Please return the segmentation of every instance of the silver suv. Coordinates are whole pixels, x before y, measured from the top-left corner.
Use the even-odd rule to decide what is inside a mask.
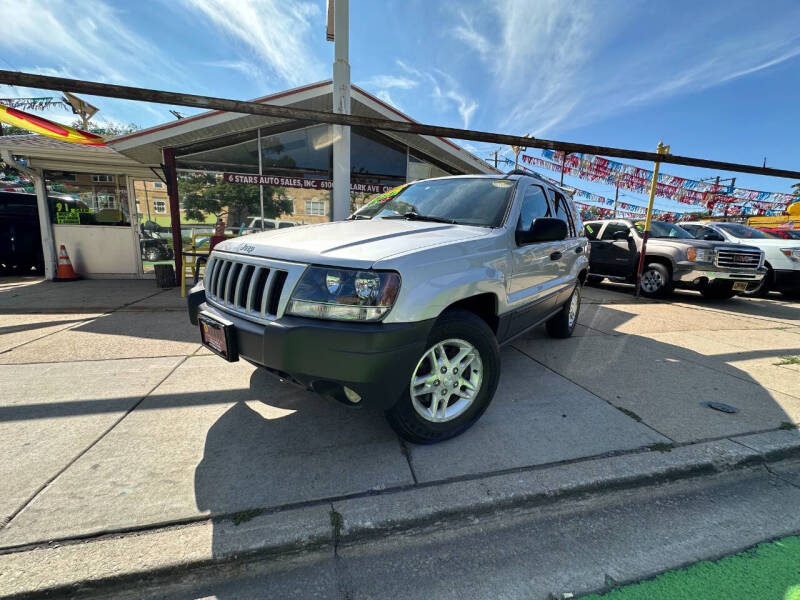
[[[495,392],[501,369],[499,346],[544,322],[550,335],[564,339],[573,333],[580,308],[582,285],[588,273],[588,241],[583,235],[579,216],[567,194],[543,179],[514,172],[508,175],[444,177],[407,184],[378,197],[347,221],[287,228],[228,240],[214,247],[203,281],[191,290],[188,300],[191,323],[200,325],[202,343],[231,362],[240,357],[283,378],[349,405],[373,403],[385,409],[390,424],[405,440],[427,444],[455,436],[470,427],[487,408]]]

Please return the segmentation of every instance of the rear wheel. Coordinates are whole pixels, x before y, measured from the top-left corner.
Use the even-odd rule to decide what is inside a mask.
[[[420,444],[431,444],[459,435],[477,421],[493,398],[500,375],[500,352],[494,333],[482,319],[467,311],[453,310],[442,315],[434,326],[428,338],[426,349],[420,357],[409,378],[409,384],[398,401],[386,414],[389,424],[405,440]]]
[[[666,296],[672,291],[673,285],[669,271],[662,263],[650,263],[645,266],[641,279],[641,293],[647,297],[656,298],[661,298]]]
[[[567,338],[571,336],[575,328],[580,310],[582,287],[579,282],[575,288],[568,301],[565,303],[560,312],[546,322],[546,330],[551,337],[560,338]]]
[[[738,293],[740,293],[733,290],[733,282],[724,282],[722,283],[711,283],[700,290],[704,298],[712,300],[723,300],[730,299]]]

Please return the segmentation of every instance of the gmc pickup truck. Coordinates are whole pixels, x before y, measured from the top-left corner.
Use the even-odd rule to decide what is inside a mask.
[[[562,339],[573,334],[580,310],[582,285],[588,273],[588,246],[577,211],[564,191],[539,178],[512,171],[509,175],[459,176],[418,181],[385,193],[346,221],[280,229],[227,240],[214,247],[203,280],[189,292],[188,303],[191,323],[200,325],[202,343],[227,360],[244,359],[280,377],[352,406],[372,402],[385,410],[389,422],[402,438],[417,443],[433,443],[459,434],[476,422],[492,401],[501,371],[499,346],[544,322],[550,335]]]
[[[641,280],[641,294],[651,297],[665,297],[674,287],[699,290],[704,297],[711,299],[727,299],[758,286],[767,271],[764,265],[764,253],[758,248],[697,239],[676,224],[653,220],[647,244],[645,262]],[[616,219],[604,221],[586,221],[584,230],[591,243],[591,257],[589,283],[596,283],[607,277],[613,280],[635,283],[642,242],[643,221]]]

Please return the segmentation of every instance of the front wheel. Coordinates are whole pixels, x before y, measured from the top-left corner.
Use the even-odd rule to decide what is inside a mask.
[[[400,398],[386,414],[388,422],[400,437],[413,443],[430,444],[449,439],[463,432],[476,422],[489,405],[494,395],[500,375],[500,354],[495,335],[485,322],[474,314],[466,311],[454,310],[444,314],[437,320],[427,340],[426,348],[410,374],[409,383]]]
[[[763,298],[768,296],[772,285],[773,275],[772,268],[766,264],[767,272],[757,286],[742,292],[742,295],[748,297],[754,297]]]
[[[672,282],[669,271],[663,264],[657,263],[649,263],[645,267],[641,277],[641,292],[644,296],[652,298],[661,298],[667,296],[672,290]]]

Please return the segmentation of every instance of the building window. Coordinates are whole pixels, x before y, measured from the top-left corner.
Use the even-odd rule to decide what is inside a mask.
[[[112,175],[98,174],[94,174],[90,177],[93,183],[114,183],[114,176]]]
[[[158,213],[162,213],[160,214],[166,213],[166,202],[162,200],[155,200],[153,203],[155,212]]]
[[[161,182],[153,182],[153,187],[157,189],[160,189],[164,187],[164,184]]]
[[[305,204],[305,211],[306,215],[324,216],[326,213],[325,206],[326,202],[316,199],[307,200]]]
[[[96,204],[98,209],[112,209],[116,207],[116,202],[114,194],[97,194],[97,200]]]

